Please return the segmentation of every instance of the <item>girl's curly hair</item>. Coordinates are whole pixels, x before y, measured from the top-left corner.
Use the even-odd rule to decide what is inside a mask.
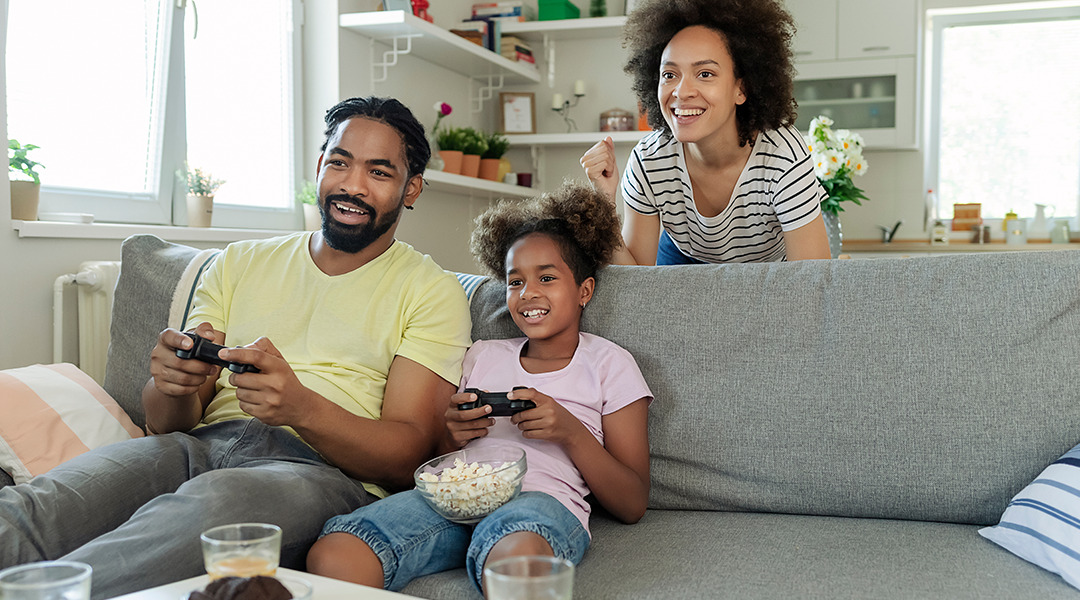
[[[661,57],[666,46],[679,31],[690,26],[701,25],[721,34],[733,59],[735,77],[742,80],[747,100],[736,108],[740,145],[752,144],[757,132],[787,126],[795,121],[797,105],[793,93],[794,66],[790,43],[795,31],[793,19],[779,0],[647,0],[630,13],[624,27],[624,45],[630,52],[623,70],[633,78],[632,88],[645,110],[651,128],[671,133],[663,117],[657,96]]]
[[[523,202],[503,200],[479,216],[470,241],[470,249],[479,262],[496,277],[505,281],[507,252],[517,240],[534,233],[548,235],[559,245],[563,258],[573,273],[578,285],[590,277],[595,278],[599,268],[608,264],[615,251],[622,243],[619,219],[611,202],[600,192],[587,185],[567,181],[558,189]]]

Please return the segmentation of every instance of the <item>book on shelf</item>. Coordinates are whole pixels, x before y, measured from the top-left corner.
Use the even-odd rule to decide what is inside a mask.
[[[476,3],[472,5],[472,13],[473,18],[502,17],[518,17],[520,21],[531,20],[535,20],[536,16],[534,10],[529,6],[520,1],[507,1]]]
[[[473,30],[455,29],[450,29],[449,32],[458,36],[479,46],[484,47],[484,33]]]
[[[487,27],[485,36],[484,47],[495,52],[501,52],[502,26],[505,21],[521,21],[524,17],[475,17],[464,22],[465,23],[486,23]]]
[[[533,55],[532,49],[528,46],[512,44],[508,44],[504,42],[501,47],[501,53],[510,53],[519,52],[524,54]]]
[[[517,36],[508,34],[504,34],[501,39],[501,44],[504,48],[508,45],[524,46],[526,47],[529,45],[524,40]]]
[[[529,55],[518,53],[511,54],[503,53],[502,56],[512,61],[526,63],[535,66],[535,58]]]

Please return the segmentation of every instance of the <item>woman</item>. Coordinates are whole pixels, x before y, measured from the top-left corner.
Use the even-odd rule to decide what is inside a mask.
[[[793,69],[789,44],[795,25],[777,0],[648,0],[629,15],[624,31],[630,56],[624,70],[633,77],[633,87],[655,131],[636,144],[620,186],[628,209],[623,226],[624,247],[615,256],[615,263],[644,265],[749,262],[829,258],[828,242],[819,206],[826,193],[814,176],[812,163],[799,132],[794,128]],[[590,148],[580,160],[588,178],[614,203],[619,176],[610,136]]]

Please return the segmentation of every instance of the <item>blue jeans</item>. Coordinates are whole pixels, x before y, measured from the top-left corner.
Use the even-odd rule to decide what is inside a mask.
[[[81,455],[24,484],[0,488],[0,568],[34,561],[58,559],[81,561],[93,566],[92,594],[95,599],[111,597],[203,574],[199,533],[213,526],[238,522],[270,522],[283,528],[281,566],[303,569],[306,555],[328,517],[348,512],[375,499],[357,482],[322,460],[316,452],[286,430],[251,419],[224,422],[183,433],[150,436],[109,445]]]
[[[577,517],[551,496],[541,492],[523,492],[515,499],[496,510],[474,526],[458,524],[447,520],[431,509],[416,490],[409,490],[329,520],[323,530],[323,535],[340,531],[356,536],[370,547],[381,561],[384,573],[384,588],[398,592],[415,578],[464,566],[477,589],[481,590],[482,571],[489,552],[495,543],[510,533],[528,531],[542,535],[553,549],[556,556],[578,564],[589,546],[589,535]]]
[[[662,228],[658,244],[658,248],[656,260],[656,265],[675,265],[698,264],[708,264],[696,258],[687,256],[674,244],[666,230]]]

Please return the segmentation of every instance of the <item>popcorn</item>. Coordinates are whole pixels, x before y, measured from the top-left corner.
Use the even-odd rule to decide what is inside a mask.
[[[511,463],[494,464],[466,463],[460,459],[455,459],[453,466],[444,469],[438,475],[431,473],[422,473],[417,476],[418,480],[424,483],[423,490],[448,519],[467,519],[485,516],[512,498],[516,492],[520,469]]]

